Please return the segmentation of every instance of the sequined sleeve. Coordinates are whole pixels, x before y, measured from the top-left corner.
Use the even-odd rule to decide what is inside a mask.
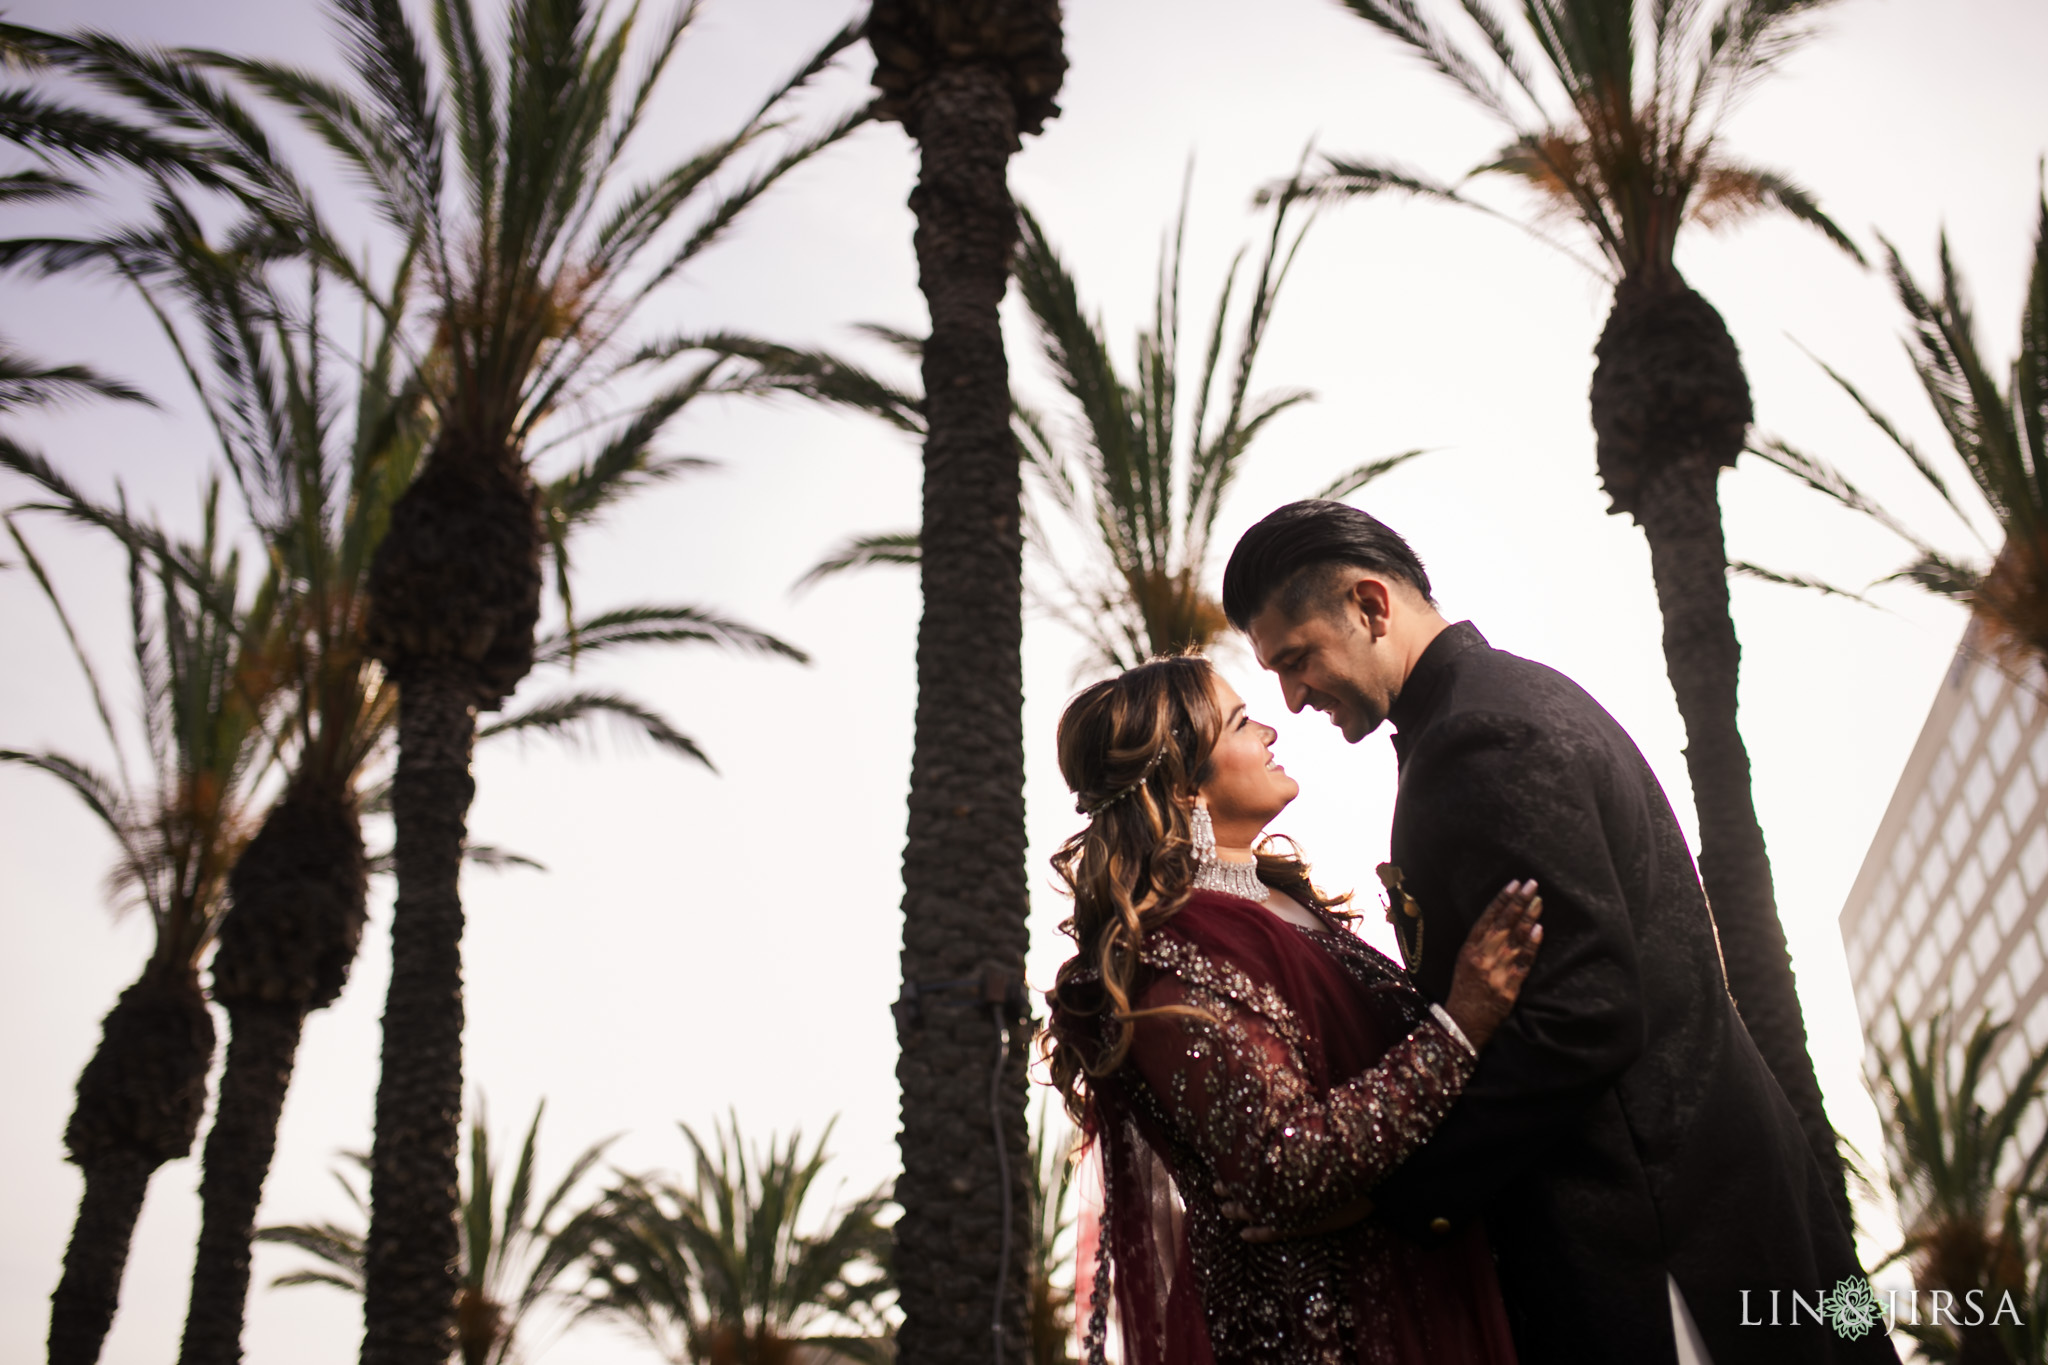
[[[1359,1198],[1425,1141],[1458,1097],[1475,1064],[1473,1054],[1431,1018],[1385,1053],[1377,1065],[1321,1097],[1303,1070],[1293,1015],[1276,993],[1252,985],[1226,964],[1215,963],[1183,944],[1154,961],[1173,969],[1156,977],[1134,1004],[1143,1009],[1186,1005],[1208,1016],[1156,1015],[1139,1020],[1131,1057],[1165,1120],[1259,1223],[1280,1229],[1308,1224]]]

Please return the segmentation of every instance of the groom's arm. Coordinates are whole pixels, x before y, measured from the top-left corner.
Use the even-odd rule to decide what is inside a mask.
[[[1640,828],[1613,830],[1601,794],[1607,752],[1543,733],[1516,717],[1464,714],[1441,725],[1407,759],[1402,798],[1411,886],[1441,903],[1422,906],[1438,970],[1425,976],[1437,996],[1448,986],[1445,966],[1490,898],[1509,880],[1532,878],[1540,885],[1545,938],[1514,1009],[1483,1051],[1464,1096],[1429,1142],[1373,1192],[1381,1216],[1411,1235],[1428,1241],[1458,1227],[1526,1173],[1558,1139],[1571,1133],[1645,1046],[1645,1021],[1632,927],[1609,841],[1635,838]]]

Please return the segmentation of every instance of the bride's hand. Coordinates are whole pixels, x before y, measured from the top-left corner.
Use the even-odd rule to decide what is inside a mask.
[[[1510,882],[1493,900],[1474,925],[1460,951],[1445,1007],[1475,1049],[1483,1047],[1510,1011],[1531,966],[1543,932],[1540,924],[1541,902],[1535,881]]]

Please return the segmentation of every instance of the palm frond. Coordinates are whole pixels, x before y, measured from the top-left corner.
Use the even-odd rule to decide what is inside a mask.
[[[45,599],[50,605],[85,681],[104,735],[122,767],[121,781],[123,788],[129,784],[120,738],[97,671],[87,653],[58,591],[41,559],[10,516],[0,516],[0,520]]]
[[[1778,585],[1815,591],[1827,596],[1841,597],[1878,609],[1879,605],[1862,593],[1851,589],[1843,588],[1816,577],[1780,572],[1748,561],[1730,560],[1726,568],[1730,575]]]
[[[85,365],[44,366],[0,342],[0,411],[27,406],[48,405],[78,397],[97,397],[157,407],[154,401],[139,389]]]
[[[1486,0],[1460,0],[1455,7],[1475,33],[1453,35],[1416,0],[1346,0],[1347,7],[1416,55],[1513,136],[1506,149],[1471,174],[1509,174],[1542,192],[1545,208],[1560,208],[1592,234],[1611,280],[1671,262],[1678,225],[1689,219],[1710,227],[1746,209],[1775,207],[1815,227],[1852,255],[1856,247],[1806,191],[1782,175],[1734,165],[1718,157],[1719,125],[1736,99],[1812,30],[1805,21],[1828,0],[1652,0],[1646,4],[1541,0],[1505,8]],[[1387,189],[1472,205],[1441,182],[1394,167],[1337,163],[1310,188],[1320,194],[1374,194]],[[1515,217],[1495,213],[1560,251],[1568,248]],[[1709,202],[1693,202],[1704,184]]]
[[[1983,571],[1936,554],[1925,554],[1882,581],[1908,581],[1934,595],[1969,604],[1973,602],[1986,577]]]
[[[2048,527],[2048,466],[2040,446],[2048,425],[2039,391],[2048,339],[2048,198],[2038,204],[2035,268],[2022,314],[2020,345],[2008,385],[2002,386],[1979,350],[1971,308],[1945,235],[1939,240],[1939,289],[1923,290],[1892,243],[1883,240],[1887,273],[1909,327],[1907,348],[1914,370],[1954,452],[2004,537],[1988,568],[1960,563],[1865,497],[1837,472],[1779,442],[1758,442],[1758,453],[1844,505],[1863,514],[1907,541],[1916,557],[1886,581],[1906,580],[1935,595],[1962,602],[2001,639],[2000,649],[2048,651],[2048,565],[2040,553]],[[1964,510],[1931,460],[1850,380],[1822,362],[1822,368],[1907,460],[1952,514],[1983,542],[1975,520]]]
[[[676,355],[694,351],[746,361],[745,369],[722,375],[712,390],[719,393],[758,396],[784,394],[858,411],[878,418],[901,431],[922,435],[924,428],[923,399],[851,361],[828,352],[788,346],[730,332],[672,337],[642,348],[634,357],[634,363],[655,363]]]
[[[437,48],[447,69],[448,96],[454,106],[457,149],[463,164],[463,178],[472,217],[479,222],[491,221],[496,216],[500,186],[499,154],[503,132],[498,105],[498,78],[492,59],[482,46],[471,0],[433,0],[432,17]]]
[[[555,570],[556,589],[573,627],[575,606],[571,568],[571,539],[574,532],[594,524],[604,511],[634,494],[686,473],[710,467],[712,462],[699,457],[655,455],[653,445],[672,420],[692,401],[705,391],[711,366],[636,409],[620,429],[581,465],[543,485],[540,492],[543,522]]]
[[[34,752],[0,749],[0,763],[14,763],[44,772],[56,778],[71,790],[115,837],[129,857],[139,859],[142,851],[133,844],[134,831],[119,784],[80,761],[55,752]]]
[[[102,31],[65,35],[0,23],[0,39],[33,53],[39,65],[77,77],[101,92],[143,112],[151,142],[133,146],[124,127],[107,130],[114,140],[102,149],[107,157],[138,165],[163,178],[174,172],[195,183],[226,189],[276,227],[285,230],[353,279],[352,267],[333,240],[303,185],[279,156],[262,124],[222,86],[207,77],[207,67],[220,64],[220,55],[132,46]],[[87,137],[96,130],[74,127],[63,130],[71,137]]]
[[[1569,259],[1593,275],[1604,276],[1610,273],[1534,225],[1468,196],[1454,186],[1397,163],[1352,157],[1326,156],[1321,174],[1304,178],[1300,183],[1300,193],[1318,199],[1360,198],[1389,192],[1471,209],[1510,226]],[[1515,165],[1503,154],[1472,170],[1474,176],[1491,171],[1515,170]],[[1618,248],[1610,233],[1601,232],[1595,222],[1596,233],[1605,256],[1614,261]],[[1278,197],[1284,187],[1276,184],[1263,189],[1258,197],[1262,204]],[[1581,203],[1580,208],[1597,207]]]
[[[1321,198],[1353,198],[1391,192],[1494,212],[1464,196],[1456,187],[1396,163],[1371,161],[1362,158],[1326,155],[1323,160],[1323,174],[1304,178],[1298,187],[1301,194]],[[1286,190],[1287,182],[1277,182],[1261,189],[1255,199],[1261,206],[1278,200]]]
[[[793,592],[804,590],[828,578],[846,572],[881,565],[915,567],[921,564],[921,543],[919,533],[913,530],[853,537],[842,543],[801,576],[792,587]]]
[[[0,90],[0,140],[14,143],[42,157],[94,169],[123,166],[160,176],[182,178],[194,183],[219,187],[226,183],[204,148],[175,140],[145,126],[110,115],[59,102],[26,86]],[[39,177],[33,172],[9,177],[18,187],[13,197],[32,197],[30,187],[40,180],[48,192],[43,197],[74,195],[83,189],[57,177]],[[0,25],[0,35],[11,40],[34,31],[10,25]],[[55,35],[35,34],[38,43]]]
[[[868,322],[855,325],[855,330],[887,345],[909,359],[921,362],[925,347],[924,337],[884,324]]]
[[[1497,83],[1411,0],[1344,0],[1345,6],[1361,18],[1400,41],[1414,55],[1454,83],[1476,103],[1503,120],[1513,122],[1515,114]],[[1465,13],[1479,20],[1492,48],[1522,88],[1528,89],[1527,73],[1518,57],[1512,54],[1503,29],[1476,5],[1466,4]]]
[[[493,845],[471,841],[465,844],[463,852],[463,862],[494,871],[520,869],[541,872],[548,871],[546,865],[533,858]]]
[[[1892,514],[1854,484],[1836,468],[1819,458],[1798,450],[1779,438],[1765,436],[1753,440],[1747,448],[1749,452],[1847,509],[1859,513],[1898,536],[1922,554],[1934,554],[1933,549],[1911,526]]]
[[[91,192],[81,183],[50,172],[27,170],[0,175],[0,204],[17,204],[67,201],[87,197]]]
[[[1853,382],[1825,362],[1807,353],[1828,376],[1857,406],[1902,454],[1961,523],[1976,533],[1973,521],[1957,501],[1948,484],[1931,461],[1896,425],[1887,415],[1876,407]]]
[[[573,743],[583,740],[598,721],[609,721],[629,737],[647,740],[658,748],[692,760],[716,772],[715,766],[695,741],[675,730],[666,719],[642,703],[615,692],[590,690],[563,694],[535,702],[478,729],[477,741],[508,735],[542,735]]]
[[[539,637],[535,644],[535,665],[570,661],[580,655],[638,645],[703,643],[750,653],[765,654],[807,664],[810,657],[795,646],[771,634],[706,609],[689,605],[639,605],[616,609],[580,623],[572,630],[564,629]]]
[[[1314,499],[1343,500],[1395,469],[1420,456],[1431,452],[1429,448],[1417,448],[1365,462],[1337,476],[1309,497]]]
[[[334,1224],[321,1223],[269,1226],[257,1229],[253,1236],[254,1242],[291,1247],[312,1257],[332,1268],[324,1270],[298,1270],[279,1275],[271,1281],[272,1287],[292,1287],[308,1285],[326,1285],[359,1295],[364,1292],[365,1239],[363,1234]]]
[[[1710,227],[1715,225],[1714,215],[1717,208],[1772,207],[1815,229],[1860,265],[1869,264],[1861,250],[1849,235],[1821,210],[1813,194],[1780,172],[1716,160],[1702,175],[1701,182],[1688,203],[1688,214]]]
[[[332,0],[350,67],[372,97],[373,117],[360,122],[383,129],[397,158],[398,175],[391,188],[404,187],[400,202],[410,210],[406,220],[427,227],[432,241],[439,218],[444,143],[436,91],[431,88],[424,51],[399,0]]]
[[[223,52],[196,51],[194,58],[236,75],[250,87],[288,110],[370,188],[377,215],[406,237],[435,220],[433,204],[420,198],[420,184],[406,158],[405,135],[395,136],[342,86],[308,71],[277,63],[244,58]],[[336,252],[328,257],[330,265],[347,261]]]

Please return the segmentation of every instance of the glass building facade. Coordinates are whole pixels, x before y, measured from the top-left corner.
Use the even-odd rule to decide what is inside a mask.
[[[1900,1014],[1917,1031],[1934,1012],[1946,1007],[1966,1032],[1982,1014],[2015,1020],[1990,1058],[1980,1097],[1991,1108],[2004,1101],[2029,1054],[2048,1044],[2048,916],[2042,913],[2048,894],[2048,709],[2034,675],[2009,672],[1977,647],[1973,630],[1961,646],[1938,694],[1841,915],[1840,924],[1871,1065],[1897,1046]],[[2037,1140],[2048,1117],[2037,1104],[2019,1133],[2023,1150]]]

